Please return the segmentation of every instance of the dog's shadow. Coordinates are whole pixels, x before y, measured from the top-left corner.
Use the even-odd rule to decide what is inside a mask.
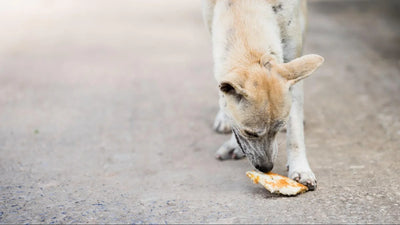
[[[250,195],[252,195],[256,197],[261,197],[265,199],[274,199],[287,198],[291,198],[296,196],[288,196],[280,194],[272,193],[265,189],[264,187],[260,186],[250,186],[252,187],[248,187],[248,191]]]
[[[247,188],[249,193],[254,196],[259,197],[261,197],[267,199],[271,199],[284,197],[286,197],[278,194],[271,193],[263,187],[262,186],[258,186],[252,185],[252,186]]]

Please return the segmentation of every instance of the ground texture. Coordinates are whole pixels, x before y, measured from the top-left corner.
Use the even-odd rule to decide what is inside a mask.
[[[214,159],[214,152],[230,136],[217,134],[212,131],[213,118],[217,112],[217,86],[212,74],[211,46],[208,34],[202,23],[199,1],[169,0],[150,0],[26,1],[14,0],[0,2],[0,153],[0,223],[365,223],[400,223],[400,217],[400,151],[400,1],[310,1],[309,27],[305,53],[316,53],[325,57],[325,64],[306,83],[306,142],[310,164],[318,178],[318,190],[295,197],[282,197],[270,194],[260,186],[252,184],[244,173],[252,168],[247,159],[221,162]],[[285,175],[285,133],[279,135],[280,155],[273,171]]]

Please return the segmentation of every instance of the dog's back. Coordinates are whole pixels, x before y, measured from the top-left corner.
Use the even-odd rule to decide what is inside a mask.
[[[271,49],[278,56],[278,60],[288,61],[301,55],[306,25],[307,11],[307,4],[306,0],[205,0],[203,3],[203,14],[205,23],[213,37],[214,49],[214,56],[216,60],[225,56],[223,54],[227,49],[219,49],[214,47],[219,46],[229,46],[233,38],[241,38],[246,39],[251,38],[260,40],[249,41],[252,43],[261,43],[258,45],[263,46],[261,41],[266,39],[265,35],[273,42],[279,42],[279,48]],[[235,27],[236,34],[233,33],[233,27]]]

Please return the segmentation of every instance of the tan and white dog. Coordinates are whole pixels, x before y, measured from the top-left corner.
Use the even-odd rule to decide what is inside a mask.
[[[214,129],[218,132],[233,132],[230,140],[223,144],[216,153],[218,159],[238,158],[247,157],[255,168],[263,172],[268,172],[272,170],[274,161],[277,155],[277,148],[276,135],[280,129],[286,125],[287,129],[288,176],[306,185],[312,190],[316,188],[316,179],[308,163],[304,141],[303,114],[303,85],[301,80],[307,77],[323,63],[324,59],[318,55],[309,55],[301,56],[306,24],[306,0],[203,0],[203,17],[212,37],[215,77],[220,87],[220,110],[215,120]]]

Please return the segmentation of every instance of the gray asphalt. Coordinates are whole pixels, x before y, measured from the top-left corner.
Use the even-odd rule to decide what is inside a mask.
[[[306,142],[310,164],[318,179],[318,190],[294,197],[282,197],[270,194],[260,186],[251,183],[244,173],[252,168],[247,159],[222,162],[214,159],[215,150],[230,136],[213,133],[212,125],[217,109],[217,85],[212,74],[211,46],[208,34],[202,23],[199,1],[169,0],[124,1],[91,0],[83,1],[0,1],[0,145],[0,223],[273,223],[400,223],[400,185],[398,173],[400,169],[400,3],[394,0],[377,1],[369,0],[352,1],[336,0],[310,1],[309,26],[305,53],[316,53],[325,57],[325,64],[306,83]],[[280,155],[273,171],[285,175],[285,133],[279,135]]]

